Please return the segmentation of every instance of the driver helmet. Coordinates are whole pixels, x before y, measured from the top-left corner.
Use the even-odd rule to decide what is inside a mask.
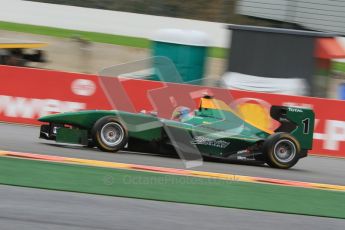
[[[179,107],[175,110],[175,111],[173,115],[174,118],[179,120],[182,121],[189,119],[191,117],[190,112],[191,112],[190,108],[183,106]]]

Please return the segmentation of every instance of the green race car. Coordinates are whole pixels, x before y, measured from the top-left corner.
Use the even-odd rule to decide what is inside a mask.
[[[208,96],[201,98],[199,108],[192,113],[185,109],[181,108],[173,113],[173,119],[165,119],[157,117],[154,113],[135,113],[113,110],[94,110],[62,113],[40,117],[39,121],[47,123],[41,126],[40,133],[40,138],[65,143],[79,144],[91,147],[97,146],[101,151],[114,152],[125,149],[142,152],[156,152],[166,154],[178,154],[188,160],[199,156],[222,159],[229,159],[254,160],[264,162],[272,167],[285,169],[294,166],[299,159],[307,156],[308,150],[312,149],[314,118],[314,113],[311,109],[279,106],[272,106],[270,110],[270,116],[281,123],[275,131],[266,130],[243,118],[223,102]]]

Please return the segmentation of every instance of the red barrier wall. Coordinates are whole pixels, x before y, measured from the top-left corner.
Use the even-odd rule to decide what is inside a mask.
[[[232,96],[235,102],[252,101],[254,100],[262,104],[305,106],[314,108],[317,120],[315,128],[313,153],[334,156],[340,156],[345,157],[345,114],[345,101],[305,97],[300,97],[229,90],[188,85],[166,84],[159,82],[140,80],[126,80],[122,79],[120,85],[112,95],[118,102],[116,108],[130,111],[151,110],[164,105],[165,109],[161,111],[159,115],[168,119],[175,104],[196,107],[195,99],[200,97],[205,90],[226,101]],[[85,109],[111,109],[112,107],[106,96],[97,76],[93,75],[13,67],[0,66],[0,121],[30,124],[39,124],[36,120],[38,117],[52,113]]]

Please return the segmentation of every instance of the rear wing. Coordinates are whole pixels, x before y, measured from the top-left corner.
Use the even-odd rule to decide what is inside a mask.
[[[285,132],[289,133],[296,138],[299,142],[302,150],[308,150],[312,149],[313,138],[315,118],[315,115],[312,109],[306,108],[293,107],[281,106],[272,106],[270,112],[271,117],[276,120],[282,124],[274,131],[276,132]]]

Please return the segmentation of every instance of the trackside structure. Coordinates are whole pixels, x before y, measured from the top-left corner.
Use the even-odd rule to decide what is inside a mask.
[[[324,96],[325,90],[321,87],[327,85],[326,78],[318,77],[316,74],[320,68],[329,68],[331,58],[340,58],[345,57],[345,52],[337,42],[335,38],[335,34],[301,30],[262,27],[238,25],[229,25],[228,29],[232,31],[231,47],[231,51],[228,56],[227,72],[232,72],[265,78],[286,79],[300,79],[304,80],[307,86],[307,90],[306,95],[319,96]]]

